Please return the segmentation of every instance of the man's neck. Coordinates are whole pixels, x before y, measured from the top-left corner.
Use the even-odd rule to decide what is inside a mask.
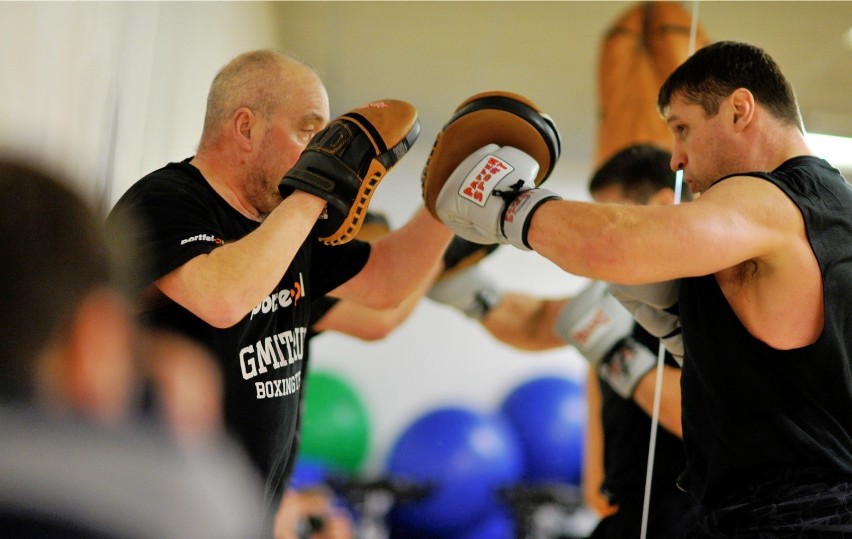
[[[262,216],[254,207],[246,201],[237,175],[226,166],[219,164],[216,159],[210,159],[197,155],[188,163],[197,168],[208,183],[230,206],[249,219],[256,221],[262,221]]]

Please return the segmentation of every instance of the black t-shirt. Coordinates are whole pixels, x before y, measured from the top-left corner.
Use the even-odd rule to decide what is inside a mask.
[[[356,240],[340,246],[327,247],[311,236],[304,242],[274,290],[238,323],[226,330],[212,327],[176,303],[164,297],[155,305],[148,305],[142,320],[149,325],[174,329],[207,345],[218,359],[224,380],[224,415],[227,429],[243,446],[254,463],[267,479],[267,494],[271,503],[285,488],[298,422],[300,396],[312,299],[323,296],[359,272],[369,256],[370,245]],[[208,253],[220,245],[239,240],[261,225],[243,216],[216,193],[197,169],[186,161],[173,163],[146,176],[131,187],[118,202],[108,218],[108,223],[119,223],[115,216],[128,214],[140,228],[137,241],[152,263],[152,280],[161,277],[198,255]]]

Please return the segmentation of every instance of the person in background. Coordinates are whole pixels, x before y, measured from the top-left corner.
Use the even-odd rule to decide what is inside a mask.
[[[136,354],[139,332],[134,320],[133,265],[126,245],[108,240],[101,221],[61,174],[32,164],[21,156],[0,156],[0,310],[3,314],[0,326],[0,537],[127,538],[197,537],[204,538],[258,537],[258,509],[263,485],[241,453],[221,447],[195,453],[181,448],[159,428],[137,418],[142,377]]]

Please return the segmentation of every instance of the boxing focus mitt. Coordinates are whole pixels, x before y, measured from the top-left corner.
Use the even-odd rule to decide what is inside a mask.
[[[473,153],[488,145],[516,147],[538,165],[532,176],[526,178],[532,186],[538,186],[546,180],[552,171],[561,153],[561,143],[559,134],[552,120],[538,108],[536,104],[527,98],[511,92],[491,91],[474,95],[459,105],[436,138],[421,178],[423,196],[426,208],[437,218],[449,225],[440,215],[438,209],[438,198],[446,183],[455,172],[455,177],[464,176],[465,172],[458,171],[462,162],[467,160]],[[497,243],[496,238],[471,232],[458,234],[473,242],[484,244]],[[507,243],[505,237],[501,243]]]
[[[339,116],[313,137],[292,169],[286,173],[279,185],[281,196],[287,198],[296,188],[327,200],[326,210],[315,226],[315,231],[324,244],[338,245],[349,241],[356,236],[363,223],[367,208],[376,188],[384,176],[408,151],[419,135],[420,125],[415,108],[404,101],[388,99],[369,103]]]

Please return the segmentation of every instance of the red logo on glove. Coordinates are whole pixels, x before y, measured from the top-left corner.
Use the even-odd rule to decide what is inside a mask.
[[[597,309],[591,316],[582,321],[579,328],[573,332],[571,336],[575,343],[580,346],[588,346],[593,337],[603,328],[609,325],[611,320],[607,313],[601,309]]]
[[[532,195],[532,191],[529,190],[522,193],[510,204],[505,213],[503,218],[504,222],[513,223],[518,210],[523,205],[527,198],[528,198]]]
[[[459,192],[461,196],[483,207],[489,195],[499,181],[514,169],[511,165],[497,157],[492,155],[488,155],[475,166],[462,184]]]
[[[373,108],[383,109],[388,108],[388,104],[384,101],[376,101],[367,104],[360,107],[357,107],[358,109]]]

